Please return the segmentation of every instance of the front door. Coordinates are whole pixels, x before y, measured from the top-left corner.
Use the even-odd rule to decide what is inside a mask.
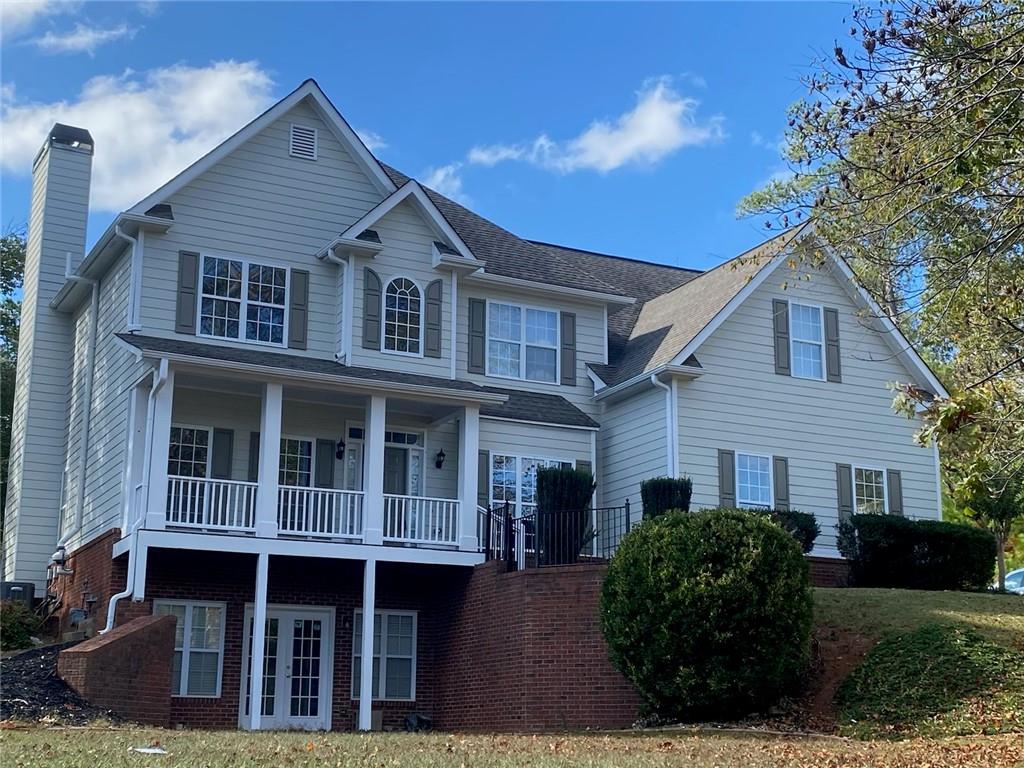
[[[322,730],[330,729],[330,719],[333,660],[333,613],[327,609],[281,606],[268,606],[266,630],[261,725],[263,729]],[[253,606],[247,606],[245,616],[245,641],[243,645],[243,667],[246,672],[240,707],[240,725],[248,728],[250,706],[249,695],[251,668],[249,660],[252,646]]]
[[[384,493],[396,495],[406,495],[408,491],[408,450],[404,448],[387,446],[384,452]]]

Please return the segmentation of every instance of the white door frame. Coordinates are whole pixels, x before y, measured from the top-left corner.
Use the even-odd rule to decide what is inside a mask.
[[[334,672],[334,649],[336,609],[332,606],[305,606],[274,603],[267,604],[267,618],[279,617],[278,674],[282,680],[281,671],[286,652],[290,659],[292,650],[290,643],[284,643],[284,623],[281,616],[289,617],[293,614],[317,615],[325,619],[322,635],[320,674],[320,712],[318,724],[312,727],[287,724],[288,716],[283,714],[290,692],[290,686],[278,685],[275,692],[276,698],[275,715],[272,719],[264,717],[265,729],[330,730],[332,725],[333,684]],[[245,705],[249,648],[248,626],[253,617],[254,604],[248,601],[244,607],[242,630],[242,651],[238,708],[239,728],[247,728],[248,718],[245,714]]]

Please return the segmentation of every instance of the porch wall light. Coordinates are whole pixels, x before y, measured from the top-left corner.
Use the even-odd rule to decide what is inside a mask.
[[[442,468],[446,457],[445,453],[442,449],[437,452],[435,459],[435,466],[438,470]]]
[[[336,460],[343,460],[344,458],[346,444],[343,438],[340,438],[336,444]]]

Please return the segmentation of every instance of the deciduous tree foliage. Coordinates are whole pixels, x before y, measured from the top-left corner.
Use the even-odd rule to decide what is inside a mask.
[[[810,94],[791,109],[784,151],[794,173],[754,193],[741,203],[740,212],[764,216],[771,230],[812,219],[817,240],[846,257],[884,311],[923,350],[954,396],[934,401],[928,394],[908,387],[899,393],[896,404],[909,413],[917,406],[927,406],[921,441],[939,440],[948,488],[962,502],[982,492],[998,493],[998,480],[1024,472],[1024,125],[1024,9],[1020,0],[935,1],[866,4],[856,8],[844,36],[806,79]]]
[[[19,291],[22,284],[26,243],[23,231],[12,231],[0,237],[0,532],[2,532],[5,513],[8,465],[15,379],[21,302]]]

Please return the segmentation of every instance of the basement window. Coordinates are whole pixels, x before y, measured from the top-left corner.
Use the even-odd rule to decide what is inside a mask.
[[[410,611],[376,611],[374,617],[373,668],[372,692],[374,700],[415,700],[417,614]],[[353,624],[353,636],[352,699],[359,699],[361,678],[362,612],[356,610]]]
[[[224,604],[189,601],[161,601],[154,602],[154,615],[172,615],[177,619],[171,680],[172,695],[181,697],[218,698],[220,694],[224,641]]]
[[[315,128],[291,123],[290,130],[289,156],[313,161],[317,160],[318,152],[318,132]]]

